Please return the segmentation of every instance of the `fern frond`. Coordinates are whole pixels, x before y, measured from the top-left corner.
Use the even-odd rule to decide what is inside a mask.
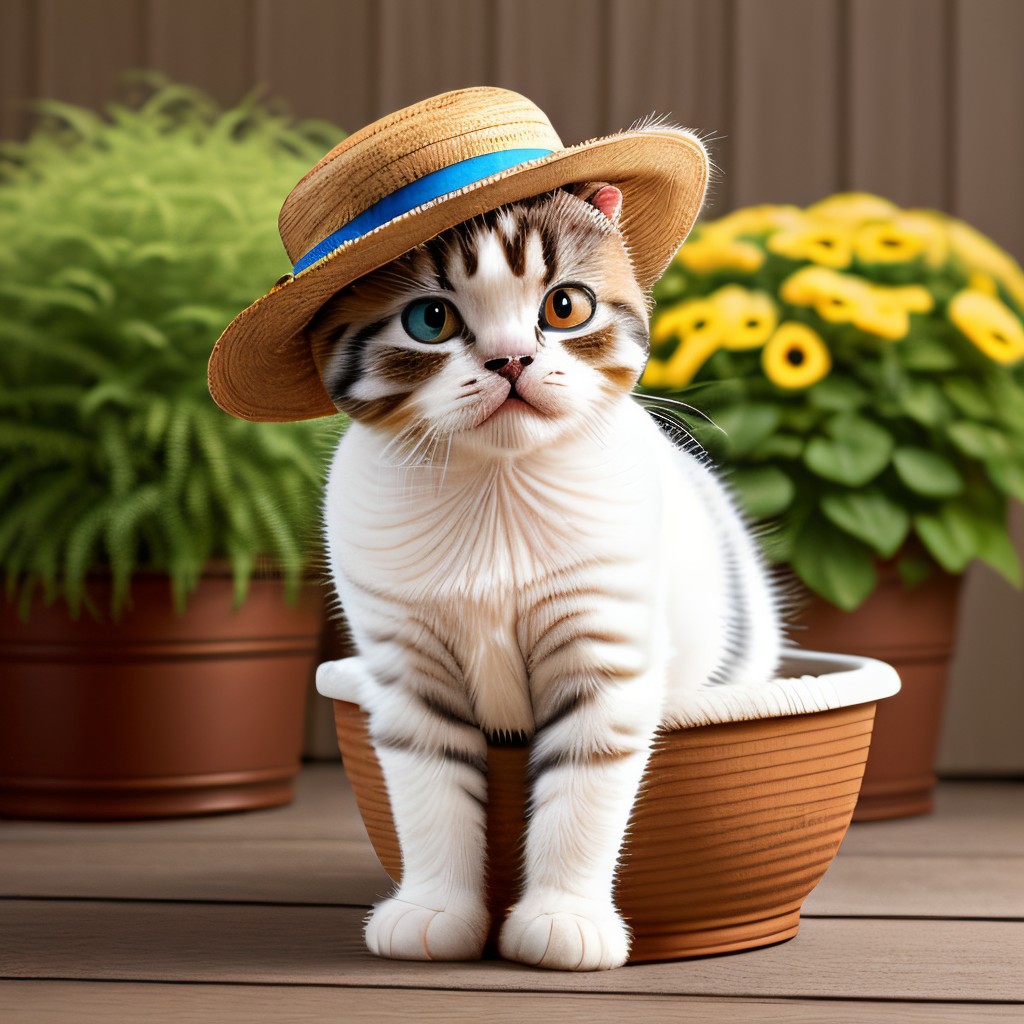
[[[140,521],[145,517],[153,514],[159,507],[162,495],[161,487],[153,482],[141,488],[119,503],[106,520],[104,531],[105,546],[112,577],[112,612],[116,617],[120,612],[128,595],[130,579],[137,563],[138,534]]]

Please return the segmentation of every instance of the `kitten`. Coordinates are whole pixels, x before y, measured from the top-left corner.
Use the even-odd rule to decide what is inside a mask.
[[[484,875],[487,737],[529,738],[532,791],[521,897],[501,927],[498,950],[509,959],[556,969],[607,969],[627,960],[630,933],[613,903],[614,872],[632,807],[658,727],[680,720],[709,685],[760,686],[773,676],[780,651],[779,614],[759,556],[729,497],[701,457],[673,443],[630,395],[648,357],[647,299],[634,278],[618,222],[622,194],[612,186],[591,186],[508,205],[440,235],[339,292],[310,324],[310,338],[329,394],[353,420],[334,457],[325,502],[327,539],[333,578],[359,652],[363,702],[387,783],[402,851],[403,877],[397,893],[374,908],[365,932],[369,949],[385,957],[441,960],[478,958],[489,930]]]

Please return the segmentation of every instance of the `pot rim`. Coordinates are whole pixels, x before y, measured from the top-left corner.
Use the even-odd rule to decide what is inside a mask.
[[[667,723],[669,727],[682,728],[814,713],[881,700],[897,693],[902,685],[893,666],[879,660],[862,656],[788,648],[783,651],[780,676],[766,684],[751,686],[718,685],[690,695]],[[321,664],[316,672],[316,687],[321,696],[362,706],[362,685],[367,676],[362,658],[353,657]]]

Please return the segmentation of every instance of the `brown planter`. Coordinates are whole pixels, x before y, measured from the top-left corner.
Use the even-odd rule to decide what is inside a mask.
[[[802,647],[861,655],[886,661],[898,670],[903,689],[878,709],[871,751],[853,821],[880,820],[924,814],[933,810],[934,768],[940,736],[949,665],[954,645],[960,577],[938,573],[917,587],[907,590],[893,567],[883,567],[878,588],[855,612],[844,612],[821,600],[815,600],[801,616],[802,629],[794,635]]]
[[[675,730],[662,734],[634,812],[619,872],[616,902],[633,929],[632,963],[713,954],[769,945],[797,934],[800,907],[832,861],[849,825],[870,743],[875,701],[830,710]],[[517,891],[524,818],[527,748],[493,746],[489,747],[487,824],[489,900],[494,925],[489,945],[493,954],[496,932]],[[401,872],[401,855],[381,770],[368,731],[366,713],[354,702],[334,700],[339,747],[364,823],[382,864],[397,883]]]
[[[183,615],[174,614],[166,577],[141,575],[132,582],[133,606],[118,623],[98,622],[85,613],[75,622],[61,605],[34,608],[29,623],[21,622],[11,605],[0,606],[0,816],[55,819],[132,819],[201,814],[275,806],[291,801],[301,751],[305,695],[319,640],[322,600],[319,587],[308,586],[296,606],[284,604],[282,584],[277,578],[254,578],[247,601],[236,612],[232,607],[232,581],[226,574],[205,576]],[[91,582],[90,591],[99,608],[109,607],[109,583],[101,579]]]

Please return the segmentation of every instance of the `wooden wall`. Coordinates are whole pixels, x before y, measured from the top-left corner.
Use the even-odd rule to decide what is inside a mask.
[[[719,168],[710,212],[761,201],[806,203],[843,188],[877,191],[902,204],[940,208],[967,219],[1019,257],[1024,257],[1024,0],[0,0],[0,139],[26,131],[29,98],[47,96],[95,106],[115,97],[123,69],[155,68],[232,103],[258,83],[285,100],[296,115],[326,118],[350,130],[412,101],[446,89],[484,83],[518,89],[542,105],[567,143],[615,130],[655,111],[708,135]],[[1024,598],[980,569],[971,574],[951,697],[952,721],[942,760],[949,771],[1024,772]]]

